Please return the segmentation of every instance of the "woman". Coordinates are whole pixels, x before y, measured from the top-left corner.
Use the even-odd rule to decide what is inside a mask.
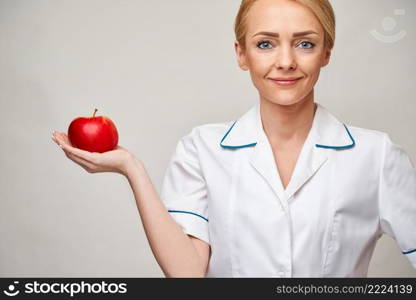
[[[382,132],[345,125],[321,105],[314,102],[314,88],[322,68],[329,63],[335,36],[335,16],[328,0],[244,0],[241,5],[235,24],[236,41],[235,48],[240,68],[249,71],[253,82],[259,93],[260,101],[236,121],[198,126],[180,140],[166,172],[160,197],[154,188],[142,162],[122,147],[103,154],[87,152],[71,147],[65,133],[55,133],[54,138],[69,158],[91,173],[102,172],[117,172],[126,176],[132,188],[145,231],[154,255],[166,276],[173,277],[209,276],[214,277],[287,277],[366,276],[370,259],[378,238],[384,233],[393,237],[412,265],[416,268],[416,171],[406,153]]]

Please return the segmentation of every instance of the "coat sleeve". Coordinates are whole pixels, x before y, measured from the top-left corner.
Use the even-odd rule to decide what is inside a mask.
[[[380,224],[383,232],[391,237],[395,239],[403,254],[407,257],[414,268],[416,268],[416,169],[408,156],[402,147],[392,142],[387,133],[384,137],[384,144],[380,176],[379,191]]]
[[[206,185],[204,177],[201,171],[197,149],[195,145],[196,130],[194,128],[189,134],[181,138],[177,144],[176,149],[171,158],[164,176],[160,196],[168,211],[173,218],[181,227],[186,233],[202,240],[209,244],[208,216],[207,193]]]

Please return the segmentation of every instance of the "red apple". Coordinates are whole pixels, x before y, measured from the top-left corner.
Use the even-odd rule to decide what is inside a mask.
[[[68,129],[68,137],[72,145],[77,148],[91,152],[97,152],[101,153],[113,150],[117,147],[118,141],[118,133],[115,125],[112,120],[105,116],[95,116],[97,109],[95,109],[92,117],[80,117],[73,120]]]

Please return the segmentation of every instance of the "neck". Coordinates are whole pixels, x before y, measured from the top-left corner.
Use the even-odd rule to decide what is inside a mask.
[[[292,143],[303,142],[306,138],[312,125],[316,108],[312,92],[310,97],[305,100],[292,105],[287,106],[274,103],[270,101],[262,99],[260,101],[260,111],[263,127],[264,130],[270,142],[277,145]]]

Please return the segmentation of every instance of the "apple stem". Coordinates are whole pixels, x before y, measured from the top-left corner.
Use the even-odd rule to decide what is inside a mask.
[[[95,108],[94,112],[92,117],[95,117],[95,115],[98,110],[98,109]]]

